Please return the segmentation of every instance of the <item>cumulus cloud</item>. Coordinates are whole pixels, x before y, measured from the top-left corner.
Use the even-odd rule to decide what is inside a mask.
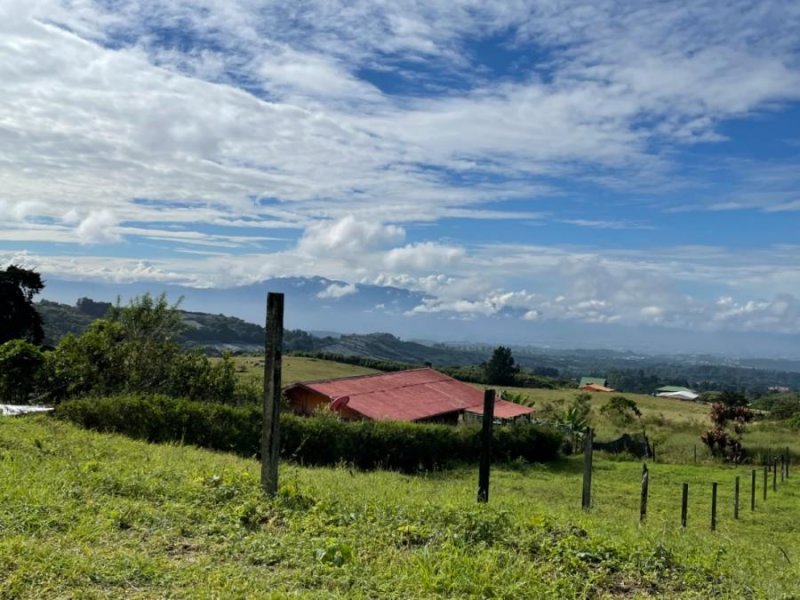
[[[106,210],[96,210],[89,213],[78,225],[75,230],[78,240],[83,244],[111,243],[120,241],[121,237],[118,232],[118,221],[113,212]]]
[[[355,284],[337,284],[335,283],[330,285],[322,291],[317,294],[317,298],[328,299],[338,299],[357,293],[357,288]]]
[[[401,227],[363,220],[352,215],[348,215],[340,219],[333,221],[319,221],[308,226],[298,244],[298,251],[315,256],[349,256],[372,250],[401,241],[405,237],[405,232]]]

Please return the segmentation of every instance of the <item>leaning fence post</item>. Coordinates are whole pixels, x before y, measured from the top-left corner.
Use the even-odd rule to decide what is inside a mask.
[[[754,468],[751,473],[751,501],[750,503],[751,507],[751,511],[754,511],[756,506],[756,471]]]
[[[587,427],[585,431],[584,446],[584,465],[583,478],[582,501],[582,509],[589,510],[591,506],[591,487],[593,448],[593,428]]]
[[[688,501],[689,483],[683,483],[682,490],[681,517],[681,526],[685,529],[687,525],[688,507]]]
[[[277,493],[278,485],[279,437],[281,392],[281,376],[284,302],[284,294],[269,292],[267,299],[263,395],[263,418],[261,444],[261,485],[268,495],[273,496]]]
[[[717,502],[717,493],[718,483],[713,481],[712,486],[712,492],[711,515],[711,530],[714,531],[716,530]]]
[[[739,506],[740,484],[740,476],[737,475],[735,478],[734,509],[734,519],[739,519]]]
[[[492,430],[493,426],[494,416],[495,391],[491,388],[484,391],[484,404],[481,437],[481,449],[479,469],[479,477],[478,502],[488,502],[489,494],[490,473]]]
[[[649,481],[649,473],[646,464],[643,463],[641,486],[640,509],[640,523],[645,520],[647,512],[648,493]]]

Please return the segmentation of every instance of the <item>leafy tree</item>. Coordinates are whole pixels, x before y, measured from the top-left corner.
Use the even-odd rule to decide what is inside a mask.
[[[601,407],[600,412],[608,418],[613,423],[619,427],[624,427],[630,425],[640,418],[642,414],[634,400],[618,395],[610,398],[608,402]]]
[[[485,366],[486,378],[487,382],[491,385],[509,385],[513,384],[515,380],[515,376],[519,371],[519,367],[516,365],[510,348],[499,346],[494,351],[491,358]]]
[[[63,338],[55,350],[47,354],[46,370],[50,388],[54,399],[90,394],[101,395],[129,392],[162,393],[199,400],[231,402],[243,395],[237,394],[234,367],[229,355],[214,363],[199,351],[184,351],[177,340],[183,325],[177,305],[170,305],[164,295],[155,298],[148,294],[131,300],[128,306],[123,307],[118,304],[109,311],[108,318],[95,320],[81,336],[69,334]]]
[[[37,387],[41,369],[44,363],[44,356],[41,350],[35,345],[21,339],[15,339],[0,345],[0,400],[14,404],[27,404],[31,394]]]
[[[722,457],[733,462],[739,462],[743,456],[743,451],[741,439],[747,425],[753,418],[753,412],[747,405],[747,398],[741,393],[730,391],[723,391],[711,406],[710,417],[713,427],[701,435],[701,439],[713,455]]]
[[[40,345],[44,339],[44,332],[41,318],[33,304],[33,296],[39,293],[44,287],[41,276],[34,271],[11,265],[7,268],[0,271],[0,343],[15,339],[24,339],[34,344]]]

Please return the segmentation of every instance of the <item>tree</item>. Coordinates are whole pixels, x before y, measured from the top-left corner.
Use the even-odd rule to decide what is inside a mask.
[[[741,439],[747,425],[753,418],[753,412],[747,405],[747,398],[741,393],[729,391],[723,391],[711,406],[710,417],[713,427],[701,435],[701,440],[706,444],[713,455],[722,457],[733,462],[739,462],[743,456],[743,451]]]
[[[0,345],[0,400],[14,404],[27,404],[31,393],[36,389],[45,357],[39,347],[21,339],[15,339]]]
[[[485,371],[487,383],[494,385],[509,385],[513,384],[515,380],[515,376],[519,371],[519,367],[516,365],[510,348],[499,346],[494,351],[491,358],[485,365]]]
[[[11,265],[7,268],[0,271],[0,343],[15,339],[24,339],[39,346],[44,339],[44,332],[41,317],[33,305],[33,296],[39,293],[44,287],[41,276],[34,271]]]
[[[608,402],[600,408],[600,412],[604,415],[618,427],[624,427],[630,425],[640,418],[642,414],[637,405],[634,401],[622,396],[617,395],[610,398]]]

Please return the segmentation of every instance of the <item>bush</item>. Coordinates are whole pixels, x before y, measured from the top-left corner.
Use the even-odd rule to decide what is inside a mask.
[[[362,469],[386,468],[409,472],[439,468],[458,463],[478,461],[480,449],[478,426],[458,426],[381,421],[342,421],[332,414],[305,418],[285,413],[281,418],[280,446],[282,456],[297,462],[312,465],[333,465],[344,462]],[[56,416],[93,430],[121,433],[152,442],[178,441],[216,450],[231,451],[246,456],[257,456],[260,450],[261,408],[257,405],[238,407],[176,399],[165,396],[127,395],[112,397],[75,399],[62,403],[56,410]],[[557,458],[560,435],[553,431],[529,424],[497,427],[494,434],[494,459],[500,463],[522,459],[529,462],[545,462]]]
[[[16,404],[27,404],[31,393],[36,389],[40,375],[41,368],[44,363],[44,355],[38,347],[27,341],[20,339],[15,339],[0,345],[0,401]]]

